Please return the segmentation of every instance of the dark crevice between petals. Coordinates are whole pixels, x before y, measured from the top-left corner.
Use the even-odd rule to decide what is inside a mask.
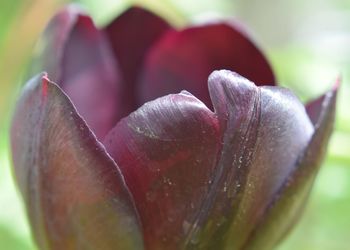
[[[25,87],[16,109],[11,130],[11,142],[15,174],[25,201],[33,233],[38,244],[43,249],[61,250],[86,249],[122,249],[128,250],[143,249],[142,236],[139,226],[138,217],[131,197],[117,166],[107,153],[78,113],[69,99],[56,84],[49,81],[46,75],[38,75],[29,81]]]
[[[166,21],[149,11],[140,7],[131,7],[119,16],[105,28],[106,33],[109,38],[115,56],[118,60],[124,83],[122,87],[122,94],[123,112],[120,117],[123,117],[136,110],[140,105],[136,98],[136,91],[138,82],[138,78],[143,64],[145,55],[153,44],[166,32],[173,29]]]
[[[339,86],[339,79],[333,89],[317,100],[311,105],[318,105],[317,110],[311,117],[315,126],[315,131],[306,149],[301,154],[296,163],[293,171],[280,188],[265,211],[259,223],[255,229],[247,239],[243,249],[261,250],[270,249],[284,238],[287,232],[291,229],[290,225],[297,220],[298,220],[304,207],[314,182],[317,173],[326,154],[328,142],[334,126],[337,91]]]

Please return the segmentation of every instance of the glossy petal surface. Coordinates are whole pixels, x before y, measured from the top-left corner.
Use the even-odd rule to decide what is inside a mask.
[[[132,7],[123,13],[107,26],[105,30],[108,36],[115,55],[119,62],[123,77],[124,82],[121,96],[124,109],[122,115],[126,116],[132,111],[136,110],[138,104],[135,95],[137,86],[137,82],[144,59],[145,55],[151,46],[167,31],[172,29],[167,22],[154,14],[146,10],[139,7]]]
[[[57,86],[45,77],[40,75],[33,78],[26,86],[17,106],[11,130],[11,141],[15,174],[25,201],[33,232],[36,240],[41,249],[73,250],[78,249],[95,249],[108,250],[113,249],[128,250],[143,249],[142,236],[140,232],[137,216],[128,190],[115,163],[107,154],[104,149],[79,115],[70,101]]]
[[[46,71],[51,76],[53,81],[58,83],[61,88],[65,91],[72,100],[75,106],[99,139],[102,139],[106,134],[115,124],[120,115],[122,108],[119,89],[120,83],[120,74],[111,49],[104,34],[95,27],[90,17],[86,16],[74,6],[69,6],[57,14],[50,23],[38,45],[38,53],[36,58],[34,58],[33,67],[30,71],[36,73],[42,71]]]
[[[253,81],[259,85],[273,85],[275,81],[271,68],[263,55],[249,39],[236,27],[227,23],[218,23],[188,28],[181,31],[174,31],[166,33],[159,42],[153,46],[148,55],[145,64],[139,90],[139,94],[140,98],[139,103],[143,103],[166,94],[179,92],[183,90],[187,90],[204,102],[207,106],[211,106],[208,90],[205,84],[210,73],[215,70],[226,69],[234,71]]]
[[[211,178],[214,171],[215,159],[218,149],[218,124],[213,112],[206,108],[204,104],[194,97],[187,93],[169,95],[146,104],[119,123],[106,138],[105,144],[108,151],[118,163],[129,187],[141,216],[147,249],[181,249],[184,236],[191,225],[198,208],[206,195]]]
[[[313,128],[302,104],[290,91],[277,87],[256,87],[253,83],[234,73],[227,71],[219,71],[212,74],[209,79],[209,89],[215,110],[220,121],[223,146],[217,163],[215,180],[212,189],[212,194],[209,193],[208,197],[212,196],[212,200],[206,201],[211,206],[206,215],[198,218],[195,224],[199,225],[198,229],[194,229],[190,239],[194,242],[191,247],[239,249],[243,247],[244,241],[253,229],[275,193],[290,173],[298,156],[306,146],[313,132]],[[199,228],[202,223],[203,228]],[[199,239],[197,243],[195,239]]]
[[[246,242],[245,249],[260,250],[269,250],[281,240],[291,228],[294,223],[299,219],[314,182],[317,173],[325,156],[328,142],[333,129],[335,115],[336,97],[337,95],[338,83],[335,88],[316,101],[322,100],[317,118],[314,115],[315,121],[315,131],[306,149],[297,159],[294,170],[278,191],[265,212],[259,224]]]
[[[233,249],[239,249],[275,193],[290,173],[298,156],[306,146],[313,132],[313,128],[301,103],[287,90],[275,87],[258,88],[253,83],[230,71],[219,71],[212,74],[209,80],[209,89],[215,110],[214,114],[200,101],[186,92],[180,94],[163,97],[146,104],[119,123],[106,138],[105,144],[108,151],[117,162],[135,199],[143,225],[147,249],[177,249],[181,247],[188,249],[207,249],[224,247],[227,241],[235,238]]]

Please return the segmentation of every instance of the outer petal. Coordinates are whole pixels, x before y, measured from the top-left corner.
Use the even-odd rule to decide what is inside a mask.
[[[306,104],[306,110],[310,119],[315,126],[318,122],[319,122],[321,113],[326,107],[323,106],[327,104],[327,103],[325,100],[329,94],[330,93],[327,93],[311,101]],[[339,87],[341,81],[341,77],[339,77],[336,81],[333,90],[337,90]]]
[[[322,100],[317,118],[314,115],[315,121],[315,131],[307,147],[298,159],[294,170],[278,191],[268,207],[265,211],[263,216],[259,224],[246,242],[245,249],[255,249],[257,250],[270,249],[282,239],[291,228],[291,227],[300,216],[303,208],[308,197],[317,173],[326,153],[327,146],[333,127],[335,116],[336,98],[339,81],[333,90],[330,91],[319,100]]]
[[[35,238],[41,249],[103,249],[107,250],[112,249],[143,249],[142,242],[137,216],[129,193],[114,161],[108,156],[103,147],[96,139],[83,120],[77,113],[69,99],[61,91],[58,86],[51,82],[44,76],[39,75],[33,78],[26,86],[16,109],[11,131],[11,138],[13,158],[16,176],[27,207],[28,213]]]
[[[238,75],[228,71],[213,72],[209,79],[209,89],[215,110],[219,117],[222,133],[222,139],[223,145],[217,165],[212,188],[212,204],[206,216],[198,217],[195,224],[204,226],[193,229],[193,234],[188,236],[190,240],[200,238],[198,242],[191,245],[210,248],[235,249],[242,249],[246,239],[255,226],[277,191],[294,167],[295,161],[300,153],[304,150],[313,132],[313,128],[302,104],[290,91],[277,87],[257,87],[252,83]]]
[[[118,163],[129,187],[141,216],[147,249],[157,250],[166,249],[182,249],[185,235],[192,223],[193,218],[197,212],[208,191],[215,164],[215,156],[219,148],[218,139],[218,123],[214,113],[209,110],[199,100],[187,93],[166,96],[146,104],[123,120],[116,126],[106,138],[105,144],[108,151]]]
[[[250,79],[260,85],[273,85],[275,81],[271,68],[264,56],[250,40],[236,27],[228,23],[215,23],[201,26],[193,27],[180,31],[169,32],[156,44],[152,48],[147,56],[139,90],[140,103],[151,100],[155,98],[166,94],[178,92],[182,90],[187,90],[203,101],[207,106],[211,105],[208,91],[205,83],[210,73],[215,70],[226,69],[234,71]]]
[[[129,113],[137,108],[136,92],[137,82],[141,67],[143,63],[145,55],[153,44],[167,31],[172,29],[166,21],[146,10],[139,7],[132,7],[118,17],[110,24],[106,27],[106,31],[111,43],[115,55],[119,61],[125,83],[122,90],[122,102],[124,107],[124,111],[123,115],[128,115]]]
[[[311,101],[306,104],[306,110],[313,124],[316,126],[320,119],[321,112],[323,112],[323,111],[326,107],[323,106],[327,104],[327,103],[325,100],[329,94],[330,93],[327,93]],[[339,77],[336,81],[334,85],[333,91],[335,91],[338,89],[341,82],[341,77]]]
[[[120,98],[119,87],[120,83],[118,67],[114,58],[112,51],[104,34],[96,29],[91,19],[78,10],[76,6],[70,5],[57,14],[51,21],[38,45],[39,50],[36,58],[34,58],[30,71],[32,74],[43,71],[47,71],[54,82],[58,82],[60,86],[69,96],[80,113],[100,140],[112,128],[120,117],[122,107]]]
[[[188,94],[171,95],[148,103],[119,123],[106,138],[105,144],[107,149],[119,164],[134,197],[143,223],[147,249],[177,249],[181,247],[188,249],[221,249],[226,247],[226,243],[231,240],[235,242],[230,249],[240,249],[276,192],[293,169],[295,161],[307,144],[313,132],[313,128],[302,105],[290,92],[280,88],[259,88],[247,80],[229,71],[220,71],[212,74],[209,80],[209,88],[215,110],[214,115],[194,97]]]

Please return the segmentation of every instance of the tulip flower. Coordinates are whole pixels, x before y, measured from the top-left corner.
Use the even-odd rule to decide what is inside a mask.
[[[156,15],[138,7],[128,9],[102,30],[95,27],[90,17],[75,7],[69,6],[60,12],[52,19],[38,44],[29,72],[31,78],[25,86],[16,108],[11,129],[11,141],[15,175],[26,206],[33,234],[40,249],[146,250],[179,249],[272,249],[287,233],[300,216],[325,153],[334,120],[337,86],[318,99],[304,106],[290,90],[278,86],[268,61],[240,27],[231,21],[206,23],[178,30]]]

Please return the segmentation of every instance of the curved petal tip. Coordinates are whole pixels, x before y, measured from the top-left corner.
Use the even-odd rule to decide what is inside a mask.
[[[310,119],[311,120],[315,127],[317,127],[320,122],[321,116],[320,118],[321,112],[327,107],[327,103],[329,99],[330,100],[332,96],[336,96],[339,89],[341,85],[342,79],[340,75],[336,80],[332,87],[328,92],[314,100],[309,102],[305,106]]]
[[[57,85],[49,80],[47,74],[40,74],[31,79],[26,86],[16,108],[11,128],[11,140],[12,152],[15,174],[26,205],[33,233],[38,244],[43,249],[113,249],[117,246],[121,249],[131,250],[143,248],[142,235],[140,231],[137,213],[134,208],[133,200],[115,163],[106,152],[103,146],[98,141],[85,122],[77,112],[70,100]]]

